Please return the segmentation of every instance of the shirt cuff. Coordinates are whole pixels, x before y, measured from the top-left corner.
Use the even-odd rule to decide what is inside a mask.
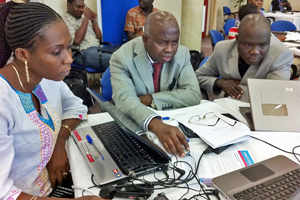
[[[213,86],[213,90],[214,94],[219,94],[220,93],[222,89],[216,85],[217,81],[221,78],[217,78],[214,83]]]
[[[156,114],[153,114],[151,115],[143,121],[141,126],[143,130],[148,131],[149,131],[148,128],[148,126],[150,122],[153,118],[156,118],[162,121],[162,117]]]

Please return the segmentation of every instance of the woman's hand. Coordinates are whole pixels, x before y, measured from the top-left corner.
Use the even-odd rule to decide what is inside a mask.
[[[62,144],[57,142],[56,144],[51,158],[47,165],[48,173],[49,171],[49,177],[51,182],[51,186],[53,189],[56,185],[57,182],[60,186],[61,185],[63,180],[66,176],[70,169],[70,168],[67,155],[65,148],[65,143]]]

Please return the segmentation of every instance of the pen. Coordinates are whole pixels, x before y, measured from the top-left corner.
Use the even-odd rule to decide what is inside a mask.
[[[94,148],[100,155],[100,156],[102,159],[103,161],[104,159],[104,157],[100,151],[95,145],[92,138],[88,135],[86,137],[87,140]]]

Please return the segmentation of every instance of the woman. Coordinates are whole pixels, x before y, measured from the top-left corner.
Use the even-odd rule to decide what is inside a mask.
[[[248,4],[252,4],[257,6],[260,11],[263,5],[263,0],[248,0],[247,3]]]
[[[0,54],[4,56],[2,63],[6,63],[12,51],[15,57],[12,62],[0,69],[0,178],[0,199],[36,200],[49,195],[56,182],[61,183],[69,170],[68,160],[65,149],[65,142],[71,131],[86,117],[87,109],[79,98],[75,97],[63,81],[64,77],[69,73],[72,60],[70,47],[71,39],[67,27],[59,15],[49,7],[39,3],[17,4],[13,2],[1,3],[0,9],[1,13],[0,30]],[[101,199],[97,197],[80,197],[84,199]]]

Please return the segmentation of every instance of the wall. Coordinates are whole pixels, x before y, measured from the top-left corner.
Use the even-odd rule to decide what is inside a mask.
[[[154,0],[154,7],[162,11],[166,11],[170,12],[174,15],[177,20],[179,25],[181,25],[181,14],[182,0]]]

